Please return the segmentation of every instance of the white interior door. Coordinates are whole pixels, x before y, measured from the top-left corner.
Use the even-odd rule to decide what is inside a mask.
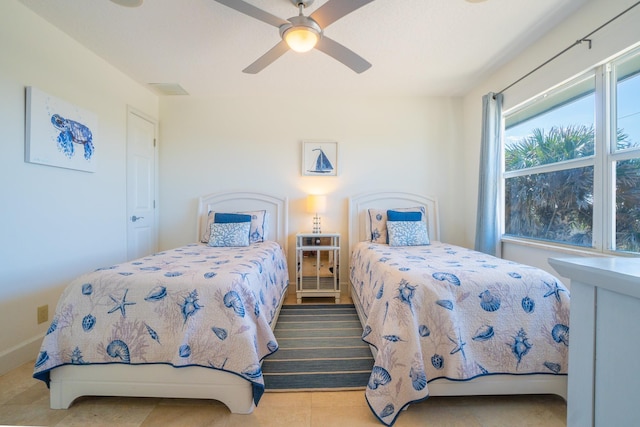
[[[129,260],[145,256],[157,251],[157,238],[155,201],[156,195],[156,122],[133,110],[129,109],[127,126],[127,256]]]

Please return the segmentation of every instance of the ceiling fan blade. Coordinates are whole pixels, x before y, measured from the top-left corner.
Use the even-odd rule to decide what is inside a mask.
[[[282,40],[272,48],[246,68],[242,72],[250,74],[256,74],[269,65],[289,50],[289,47],[284,40]]]
[[[310,17],[318,23],[323,29],[346,15],[367,4],[375,0],[329,0],[310,15]]]
[[[278,27],[289,22],[241,0],[213,0],[242,13],[266,23]]]
[[[357,73],[362,73],[371,67],[370,63],[346,47],[323,35],[315,47],[317,49],[332,57],[350,68]]]

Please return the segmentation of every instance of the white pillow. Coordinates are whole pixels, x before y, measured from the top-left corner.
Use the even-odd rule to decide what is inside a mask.
[[[211,228],[211,232],[208,244],[214,247],[232,247],[249,246],[249,238],[250,222],[244,222],[242,223],[212,223]]]
[[[211,227],[214,222],[215,215],[215,211],[209,211],[208,213],[206,226],[204,230],[202,231],[201,242],[204,243],[208,243],[210,238],[211,232]]]
[[[426,226],[426,223],[422,221],[387,221],[389,241],[389,246],[414,246],[429,245],[430,243]]]
[[[251,243],[262,242],[267,240],[268,230],[268,225],[269,213],[265,210],[254,211],[239,212],[237,213],[251,215],[251,226],[249,235]]]

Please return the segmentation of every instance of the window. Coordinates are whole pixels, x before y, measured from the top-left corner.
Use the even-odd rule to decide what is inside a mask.
[[[503,178],[504,192],[504,235],[520,238],[534,239],[605,251],[619,251],[640,252],[640,48],[609,63],[603,65],[504,114],[505,127],[503,148],[504,160]]]
[[[612,192],[615,192],[615,230],[614,237],[616,250],[625,251],[640,252],[640,51],[637,50],[613,63],[611,68],[612,76],[612,103],[615,107],[612,121],[615,125],[613,135],[615,141],[610,158],[615,179]]]

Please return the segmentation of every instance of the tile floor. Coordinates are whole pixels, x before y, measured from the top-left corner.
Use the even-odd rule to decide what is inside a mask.
[[[257,409],[251,415],[233,415],[222,403],[206,400],[147,398],[84,397],[77,399],[68,410],[50,410],[48,392],[43,382],[32,379],[33,361],[23,365],[0,377],[0,425],[60,426],[206,426],[234,427],[304,426],[313,427],[348,426],[383,426],[371,413],[364,398],[363,391],[327,392],[265,393]],[[421,403],[412,405],[399,417],[395,425],[399,427],[406,426],[539,426],[550,427],[566,425],[566,403],[560,397],[547,395],[530,396],[446,397],[432,397]],[[302,303],[318,301],[305,299]]]

